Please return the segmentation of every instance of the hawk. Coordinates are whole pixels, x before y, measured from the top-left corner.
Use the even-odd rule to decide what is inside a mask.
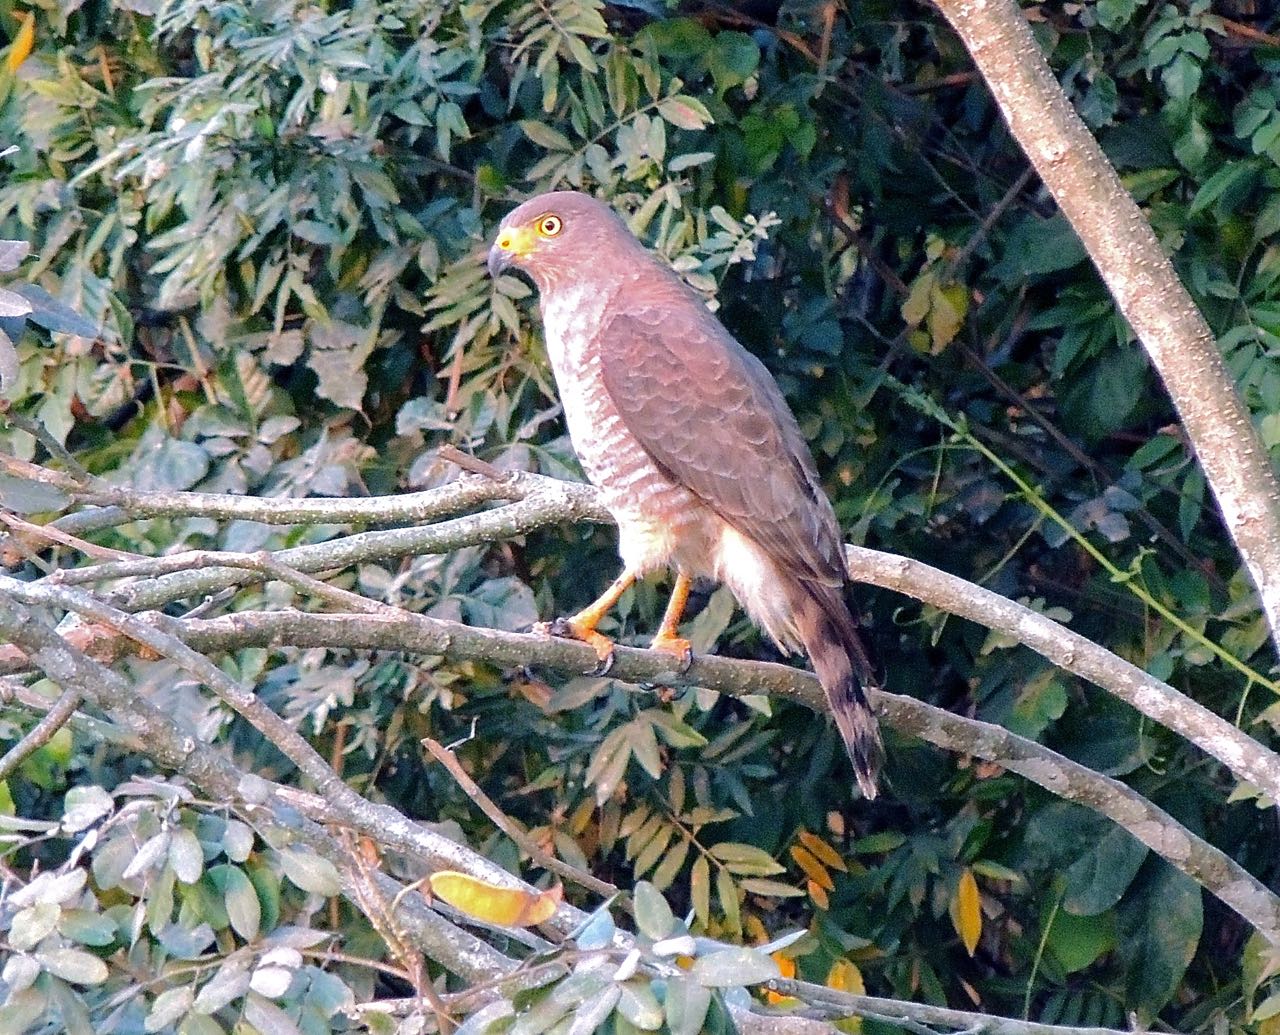
[[[709,578],[727,585],[748,613],[784,652],[804,650],[814,666],[866,798],[874,797],[882,752],[878,726],[863,691],[877,682],[847,598],[848,580],[840,529],[796,420],[766,367],[734,339],[679,276],[637,239],[610,206],[577,191],[538,195],[508,213],[488,254],[488,269],[495,276],[512,266],[528,275],[538,290],[546,344],[575,451],[618,526],[622,573],[598,600],[573,616],[551,624],[551,632],[591,643],[606,671],[614,645],[595,627],[634,581],[655,570],[675,569],[674,588],[652,647],[674,654],[683,670],[690,663],[690,645],[677,632],[693,579]]]

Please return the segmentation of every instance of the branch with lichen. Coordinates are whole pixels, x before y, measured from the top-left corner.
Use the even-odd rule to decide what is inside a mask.
[[[161,767],[185,777],[205,796],[229,803],[267,837],[305,845],[337,867],[343,894],[358,906],[369,907],[370,896],[393,909],[397,937],[410,938],[414,947],[465,980],[487,988],[489,994],[509,996],[532,981],[545,981],[541,968],[527,968],[449,921],[389,877],[358,864],[331,828],[354,830],[382,838],[388,810],[351,792],[336,799],[279,785],[241,771],[216,750],[196,742],[171,719],[135,693],[123,677],[69,646],[37,612],[6,598],[0,586],[0,634],[23,651],[35,666],[70,693],[91,702],[132,733]],[[1122,1035],[1112,1030],[1058,1026],[952,1011],[891,999],[838,1002],[826,998],[811,1004],[829,1017],[857,1015],[893,1020],[927,1034],[926,1023],[942,1028],[970,1028],[976,1023],[1010,1035]],[[394,834],[381,842],[401,849],[428,869],[455,868],[494,883],[531,889],[484,858],[395,813]],[[739,1007],[734,1016],[742,1030],[768,1035],[805,1035],[836,1030],[808,1018],[756,1013]],[[140,620],[85,605],[99,619],[108,617],[120,622],[123,630],[177,663],[190,662],[182,643],[161,630],[141,628]],[[551,925],[563,936],[582,923],[586,914],[565,904]],[[57,594],[64,605],[83,594],[65,589]],[[415,830],[418,836],[407,840],[393,835]],[[208,675],[202,664],[191,667]],[[287,754],[298,746],[285,744]],[[290,730],[285,737],[301,739]]]
[[[533,664],[568,673],[588,672],[596,662],[591,647],[576,642],[473,628],[383,606],[372,614],[315,615],[297,611],[243,612],[212,619],[177,620],[160,615],[130,616],[80,589],[26,584],[0,576],[0,594],[27,605],[63,608],[111,629],[178,664],[209,687],[271,740],[324,795],[377,827],[362,829],[386,845],[421,854],[422,835],[393,810],[366,801],[343,783],[299,734],[260,702],[250,689],[227,675],[205,655],[252,646],[329,647],[390,650],[489,662],[510,667]],[[1123,783],[1101,775],[1045,747],[994,725],[957,715],[908,697],[880,692],[872,701],[883,722],[950,751],[980,757],[1026,777],[1059,797],[1083,804],[1110,818],[1236,911],[1274,944],[1280,944],[1280,899],[1240,866]],[[665,682],[701,686],[736,696],[763,693],[794,700],[820,711],[826,710],[825,698],[812,674],[781,665],[710,657],[697,657],[686,673],[676,677],[666,653],[618,647],[613,677],[631,683]]]
[[[133,516],[219,516],[273,523],[362,521],[373,525],[444,517],[487,502],[510,501],[496,508],[417,527],[358,533],[315,544],[277,551],[270,557],[293,571],[316,574],[358,564],[426,553],[438,553],[512,537],[561,521],[610,521],[593,487],[527,474],[505,474],[498,477],[470,476],[428,492],[388,497],[286,501],[200,493],[144,492],[115,487],[99,498]],[[941,570],[898,556],[851,546],[849,550],[851,573],[857,580],[901,593],[1000,632],[1040,653],[1054,664],[1110,692],[1156,722],[1187,739],[1226,766],[1238,780],[1250,783],[1273,800],[1280,800],[1280,757],[1231,723],[1141,669],[1046,616]],[[108,599],[123,610],[144,610],[246,584],[255,577],[234,554],[219,567],[217,552],[203,551],[198,554],[101,563],[55,572],[50,578],[65,584],[104,583],[111,580],[136,580],[115,588]],[[20,463],[25,474],[37,473],[65,492],[78,483],[68,475]],[[0,671],[5,657],[0,647]]]

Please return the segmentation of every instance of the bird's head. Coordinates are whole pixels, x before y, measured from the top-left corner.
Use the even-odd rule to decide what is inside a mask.
[[[494,243],[488,253],[488,269],[493,276],[513,267],[528,274],[543,293],[565,277],[577,279],[587,270],[598,273],[603,257],[626,256],[633,248],[644,255],[644,250],[619,216],[606,204],[588,195],[574,191],[557,191],[536,196],[513,209],[502,221]]]

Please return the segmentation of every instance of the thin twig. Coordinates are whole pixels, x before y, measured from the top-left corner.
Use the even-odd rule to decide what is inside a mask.
[[[503,471],[491,464],[461,450],[451,445],[446,444],[437,451],[438,457],[472,473],[477,474],[493,481],[502,482],[511,480],[512,472]]]
[[[8,512],[0,510],[0,522],[10,528],[15,536],[21,536],[38,539],[74,549],[88,556],[117,561],[122,561],[143,559],[140,555],[95,545],[50,525],[43,526],[28,522]]]
[[[1006,212],[1016,201],[1021,193],[1036,174],[1029,165],[1015,180],[987,214],[962,247],[947,260],[938,278],[939,282],[944,284],[950,282],[955,275]]]
[[[32,729],[0,759],[0,781],[8,778],[24,760],[49,742],[52,738],[70,719],[83,700],[80,693],[68,688]]]
[[[15,427],[33,437],[54,457],[64,464],[73,476],[85,483],[97,481],[94,477],[47,429],[42,423],[33,420],[13,410],[9,410],[3,413],[3,419]]]
[[[616,887],[543,851],[525,832],[492,801],[465,770],[454,753],[431,738],[424,738],[421,742],[430,754],[447,769],[461,788],[493,823],[541,867],[605,897],[611,897],[619,893]]]

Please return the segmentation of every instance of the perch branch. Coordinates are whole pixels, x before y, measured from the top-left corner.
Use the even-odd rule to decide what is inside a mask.
[[[1212,892],[1276,944],[1280,944],[1280,899],[1229,857],[1198,837],[1122,782],[1101,775],[1045,747],[994,725],[956,715],[909,697],[880,692],[872,700],[878,714],[888,725],[948,750],[977,756],[1020,774],[1062,798],[1082,804],[1111,818],[1158,854]],[[388,650],[459,659],[476,659],[511,668],[530,664],[573,674],[590,671],[597,663],[591,647],[577,642],[466,626],[418,615],[332,616],[285,612],[241,612],[217,618],[172,623],[185,642],[202,651],[215,652],[250,646],[295,645]],[[670,654],[618,646],[610,677],[632,684],[696,685],[736,696],[767,694],[797,701],[817,711],[825,711],[825,696],[810,673],[778,664],[699,656],[682,677],[672,673]]]
[[[1009,635],[1066,670],[1121,698],[1145,715],[1185,737],[1228,767],[1236,779],[1252,784],[1280,801],[1280,757],[1221,717],[1109,651],[1040,614],[978,586],[921,563],[859,547],[849,547],[853,578],[901,593]],[[591,486],[523,474],[512,480],[526,497],[521,502],[423,527],[363,533],[270,554],[271,561],[296,572],[321,572],[371,560],[454,549],[528,532],[540,526],[568,520],[609,520]],[[142,561],[93,565],[54,576],[62,582],[120,577],[125,574],[147,575],[148,582],[119,589],[110,599],[123,609],[159,607],[179,597],[216,591],[250,578],[251,574],[224,566],[162,575],[163,571],[189,567],[190,560],[158,558]],[[319,521],[337,520],[352,502],[364,503],[366,520],[381,521],[404,513],[395,496],[355,501],[321,499],[298,501],[310,505]],[[431,510],[436,513],[455,511],[476,497],[486,479],[477,477],[432,491]],[[15,667],[0,647],[0,670]],[[200,498],[198,493],[161,495]],[[210,552],[199,557],[213,560],[220,555]]]

